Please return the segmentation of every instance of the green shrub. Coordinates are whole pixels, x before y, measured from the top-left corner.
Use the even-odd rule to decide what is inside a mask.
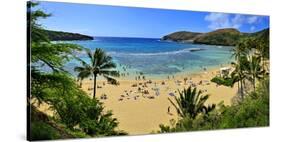
[[[224,128],[236,128],[247,127],[268,126],[269,124],[269,81],[270,80],[266,79],[260,83],[256,91],[257,92],[252,92],[246,97],[244,101],[239,104],[235,105],[225,108],[223,115],[223,118],[221,123],[221,127]]]
[[[180,118],[177,122],[173,122],[174,120],[170,122],[170,126],[166,126],[162,124],[158,126],[161,128],[160,129],[159,133],[179,132],[191,131],[206,130],[218,129],[219,128],[219,124],[221,119],[221,115],[216,111],[213,111],[208,114],[210,115],[200,115],[198,116],[194,119],[190,117],[185,117],[181,119]]]
[[[89,135],[93,136],[106,135],[121,135],[126,133],[113,130],[119,125],[115,118],[112,118],[112,112],[104,112],[104,109],[101,103],[94,99],[89,98],[85,92],[79,89],[74,80],[64,69],[66,63],[72,59],[78,59],[74,53],[81,50],[83,48],[75,44],[61,43],[54,43],[49,41],[47,31],[39,24],[37,24],[37,19],[44,18],[51,16],[38,9],[33,12],[30,8],[38,5],[39,3],[29,2],[28,13],[30,16],[28,20],[31,24],[29,25],[32,30],[31,46],[32,50],[31,62],[31,94],[27,101],[30,106],[34,105],[31,100],[34,99],[39,103],[45,103],[49,105],[55,113],[54,118],[49,118],[49,116],[38,111],[32,111],[31,114],[32,124],[31,128],[33,133],[32,134],[34,140],[53,139],[58,138],[56,131],[60,132],[62,138],[77,137],[85,137]]]
[[[161,124],[159,133],[176,132],[186,131],[209,130],[216,129],[237,128],[252,127],[269,126],[269,79],[265,79],[261,81],[256,91],[248,94],[243,101],[238,103],[231,106],[224,106],[223,103],[219,104],[217,108],[206,115],[202,114],[198,115],[195,119],[188,116],[183,117],[176,122],[171,120],[171,125],[167,126]]]
[[[213,78],[212,77],[211,82],[213,82],[219,85],[224,85],[225,86],[232,87],[234,84],[234,80],[231,78],[227,78],[217,77],[217,76]]]
[[[105,112],[103,106],[98,100],[89,98],[86,93],[78,88],[73,81],[68,83],[67,90],[63,89],[62,90],[58,89],[53,89],[48,91],[49,96],[48,100],[52,106],[56,113],[57,118],[60,122],[64,124],[71,130],[79,130],[87,134],[92,136],[109,135],[115,135],[122,134],[114,130],[118,125],[117,119],[112,117],[113,114],[110,112]]]
[[[37,121],[31,123],[31,140],[45,140],[56,139],[60,138],[60,135],[58,131],[54,128],[48,124],[43,122]]]

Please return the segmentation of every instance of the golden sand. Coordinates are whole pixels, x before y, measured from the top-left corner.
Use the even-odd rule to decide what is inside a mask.
[[[108,84],[100,77],[97,82],[96,98],[100,100],[105,107],[105,110],[112,110],[114,117],[118,119],[119,125],[117,129],[127,131],[130,135],[147,134],[159,130],[159,124],[169,125],[171,119],[178,119],[177,114],[175,109],[168,100],[169,96],[173,101],[173,97],[168,94],[172,93],[177,96],[178,95],[177,90],[181,90],[188,87],[194,83],[196,87],[204,92],[203,94],[210,94],[207,104],[213,103],[217,104],[224,100],[224,105],[230,105],[232,98],[237,94],[237,84],[232,88],[223,86],[219,86],[209,81],[215,76],[218,69],[212,69],[205,72],[194,74],[187,74],[181,73],[174,76],[174,78],[166,78],[162,80],[156,79],[151,79],[151,83],[147,83],[150,79],[142,80],[131,80],[125,77],[118,78],[120,85],[117,86]],[[92,99],[92,94],[93,80],[84,80],[82,84],[82,88]],[[43,104],[37,109],[51,116],[54,114],[49,108],[47,104]],[[106,93],[107,98],[105,100],[100,98]],[[190,79],[184,83],[184,78]],[[170,107],[170,113],[168,113],[168,107]],[[154,89],[158,88],[159,94],[158,92]],[[144,90],[147,90],[145,95]],[[198,84],[202,81],[201,85]],[[144,86],[145,81],[146,85]],[[165,84],[161,83],[165,82]]]
[[[112,110],[114,117],[118,118],[119,124],[118,130],[123,130],[127,132],[131,135],[142,134],[146,134],[159,130],[159,124],[163,124],[168,125],[171,119],[177,119],[177,115],[175,109],[168,100],[169,96],[173,101],[173,97],[168,94],[172,93],[178,96],[177,90],[189,87],[192,83],[196,85],[196,87],[204,92],[203,94],[209,94],[210,98],[208,99],[207,103],[214,103],[216,104],[222,102],[223,100],[225,105],[231,105],[231,100],[237,92],[237,88],[236,84],[233,88],[222,86],[218,86],[210,81],[216,74],[216,70],[207,70],[209,71],[196,74],[188,75],[184,75],[183,73],[175,75],[174,78],[166,78],[162,80],[157,79],[151,80],[151,83],[147,83],[150,80],[147,77],[146,80],[131,80],[124,78],[117,78],[120,83],[118,86],[107,84],[106,81],[100,78],[97,82],[96,98],[98,98],[104,105],[106,110]],[[83,82],[82,89],[86,91],[88,95],[92,96],[93,92],[92,88],[93,80],[84,80]],[[107,98],[105,100],[100,98],[106,93]],[[184,83],[184,77],[190,79]],[[170,115],[168,112],[168,107],[170,106]],[[201,82],[202,80],[202,85],[197,85]],[[145,95],[144,90],[147,90]],[[145,81],[147,85],[144,85]],[[161,83],[165,82],[165,84]]]

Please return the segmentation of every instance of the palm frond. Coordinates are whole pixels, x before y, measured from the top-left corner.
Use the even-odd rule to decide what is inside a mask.
[[[100,66],[101,69],[105,69],[116,68],[116,64],[112,61],[107,61]]]
[[[91,63],[90,63],[93,68],[95,65],[95,58],[93,54],[90,49],[85,49],[87,55],[90,60]]]
[[[176,105],[169,97],[168,99],[170,102],[174,107],[175,108],[176,108],[178,114],[182,117],[184,117],[185,116],[180,108],[182,107]],[[176,100],[177,104],[180,104],[178,99],[175,97],[174,99]]]
[[[79,72],[77,76],[78,78],[82,80],[91,76],[92,75],[91,71],[87,70],[82,70],[84,71]]]
[[[202,91],[200,89],[198,92],[196,88],[192,89],[190,86],[189,88],[185,89],[182,91],[178,91],[179,93],[179,97],[174,97],[175,102],[173,102],[169,97],[168,99],[171,103],[176,109],[178,114],[180,117],[184,117],[189,116],[194,119],[198,114],[202,112],[202,111],[206,106],[204,105],[207,100],[209,97],[209,95],[202,95]]]
[[[95,62],[95,66],[99,66],[100,67],[103,63],[105,56],[106,58],[106,53],[102,50],[103,49],[97,48],[94,53],[94,57],[95,61],[94,64]]]
[[[118,71],[114,70],[101,70],[100,69],[99,74],[115,77],[119,77],[120,75]]]
[[[112,77],[107,75],[103,75],[107,80],[110,84],[117,85],[118,85],[118,83],[116,79],[112,78]]]

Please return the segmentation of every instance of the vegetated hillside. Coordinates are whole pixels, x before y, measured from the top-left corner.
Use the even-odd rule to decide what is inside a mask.
[[[269,37],[270,33],[269,32],[269,28],[264,29],[262,30],[251,34],[251,36],[257,36],[255,37],[259,38],[269,41]]]
[[[241,38],[250,37],[255,37],[265,39],[268,41],[269,41],[269,28],[264,29],[260,31],[253,33],[243,33],[236,29],[232,28],[226,28],[224,29],[220,29],[206,33],[187,32],[183,31],[177,32],[172,33],[163,37],[162,40],[167,40],[179,42],[185,42],[187,41],[192,42],[196,44],[200,44],[217,45],[234,46]]]
[[[228,29],[221,29],[206,33],[199,36],[195,38],[194,43],[202,44],[219,45],[228,45],[232,46],[236,44],[239,39],[244,35],[241,33],[236,29],[230,28],[226,28]]]
[[[91,36],[81,34],[77,33],[64,32],[60,31],[45,30],[46,34],[47,34],[49,39],[52,41],[58,41],[62,40],[60,41],[75,40],[91,40],[95,39]]]
[[[170,34],[163,37],[162,40],[166,40],[177,41],[193,41],[195,37],[201,34],[201,33],[194,32],[182,31],[178,31],[180,32],[175,32]]]

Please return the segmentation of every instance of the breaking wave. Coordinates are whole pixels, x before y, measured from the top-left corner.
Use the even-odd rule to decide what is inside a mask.
[[[204,48],[188,48],[184,49],[176,51],[161,52],[151,53],[132,53],[116,52],[108,52],[108,54],[115,56],[126,56],[124,55],[131,56],[152,56],[167,55],[174,55],[179,54],[186,53],[194,51],[197,51],[204,50]]]

